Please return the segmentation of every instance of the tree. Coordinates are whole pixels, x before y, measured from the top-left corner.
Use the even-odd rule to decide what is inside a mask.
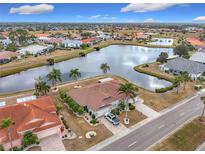
[[[205,110],[205,96],[201,97],[202,102],[203,100],[204,107],[202,113],[201,118],[203,118]]]
[[[50,90],[50,86],[46,84],[46,82],[42,80],[44,79],[40,76],[36,79],[35,80],[35,94],[38,96],[42,96],[47,94]]]
[[[134,88],[133,84],[129,83],[124,83],[126,84],[121,84],[119,89],[118,90],[119,94],[121,94],[125,95],[124,101],[126,105],[126,111],[125,120],[128,120],[127,112],[128,108],[128,102],[130,98],[134,100],[134,99],[136,96],[136,90],[139,90],[135,88]]]
[[[183,72],[181,73],[182,81],[183,83],[184,81],[184,85],[183,89],[184,91],[186,87],[186,83],[190,81],[191,79],[188,73],[187,72]]]
[[[177,88],[177,93],[178,95],[180,85],[182,81],[182,76],[181,75],[177,75],[174,80],[174,84],[176,84]]]
[[[15,123],[13,122],[12,122],[10,118],[6,118],[2,120],[1,123],[0,128],[2,129],[6,129],[8,138],[10,143],[11,149],[13,150],[12,138],[11,133],[11,127],[10,126]]]
[[[8,43],[6,50],[15,52],[16,50],[17,52],[17,48],[15,44],[14,43],[10,43],[9,45]]]
[[[81,73],[80,73],[78,68],[74,68],[70,70],[69,77],[74,78],[72,79],[77,80],[80,76],[81,78]]]
[[[61,76],[62,74],[60,70],[58,69],[53,68],[51,72],[47,75],[48,80],[52,82],[52,84],[55,88],[56,90],[56,84],[59,80],[60,83],[62,81]]]
[[[163,63],[167,62],[168,55],[167,52],[161,52],[158,58],[157,57],[157,62]]]
[[[38,140],[38,138],[36,134],[34,134],[30,131],[26,131],[23,136],[22,142],[22,146],[25,147],[26,147],[30,145],[35,144]]]
[[[177,55],[186,57],[189,56],[188,51],[188,50],[187,46],[186,46],[182,44],[183,45],[179,45],[174,48],[174,53]]]
[[[110,69],[109,65],[106,63],[102,63],[104,64],[101,64],[100,68],[105,75]]]

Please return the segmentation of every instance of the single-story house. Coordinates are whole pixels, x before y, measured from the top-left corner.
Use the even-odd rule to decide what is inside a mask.
[[[8,38],[5,39],[0,39],[0,43],[3,44],[4,48],[5,47],[9,46],[7,45],[13,42]]]
[[[81,40],[82,44],[87,44],[92,45],[96,43],[96,38],[92,37],[89,38]]]
[[[1,51],[0,54],[0,62],[1,64],[5,63],[10,62],[13,57],[16,57],[20,59],[20,53],[16,52],[8,51]]]
[[[75,48],[79,48],[82,44],[82,42],[78,40],[71,40],[67,39],[65,40],[61,43],[65,46],[64,47],[68,48],[66,47]]]
[[[196,62],[191,60],[180,57],[176,57],[178,58],[168,60],[168,62],[167,63],[160,66],[161,69],[165,71],[168,71],[173,73],[178,74],[181,72],[185,72],[189,73],[190,77],[193,79],[197,79],[205,70],[205,65],[204,65],[201,63]]]
[[[10,127],[11,135],[13,146],[17,146],[17,147],[21,145],[21,140],[25,131],[31,131],[38,136],[39,139],[58,133],[60,133],[60,129],[62,125],[60,120],[57,114],[56,113],[56,109],[52,100],[50,96],[45,96],[40,98],[33,100],[17,104],[5,106],[0,107],[0,121],[1,121],[6,118],[10,118],[11,119],[13,123]],[[6,129],[0,129],[0,144],[3,145],[4,149],[7,150],[10,148],[9,138]]]
[[[190,60],[195,61],[201,63],[205,65],[205,53],[203,52],[198,52],[194,53],[191,57]]]
[[[68,95],[73,99],[80,105],[92,112],[97,118],[102,116],[106,113],[111,111],[112,109],[117,107],[121,100],[125,99],[125,95],[121,94],[119,94],[118,90],[120,86],[120,82],[116,80],[112,79],[113,80],[103,80],[97,83],[92,84],[78,89],[74,89],[70,91],[69,91]]]
[[[197,49],[199,47],[205,46],[205,43],[204,43],[197,38],[193,37],[187,37],[186,40],[188,42],[195,48]]]
[[[21,48],[21,49],[16,52],[18,52],[22,54],[24,54],[28,53],[33,55],[42,54],[47,52],[51,49],[52,49],[53,46],[51,45],[46,46],[36,45],[29,45],[29,46]]]

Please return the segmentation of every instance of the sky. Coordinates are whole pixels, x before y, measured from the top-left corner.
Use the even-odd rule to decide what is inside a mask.
[[[182,23],[186,22],[191,23],[205,23],[205,4],[185,4],[163,3],[148,4],[138,3],[133,4],[119,3],[98,3],[74,4],[68,3],[64,4],[60,3],[50,4],[17,4],[14,3],[10,4],[0,4],[0,22],[86,22],[91,23],[100,22],[105,23],[125,22],[134,22],[138,23],[151,22],[160,22],[164,23],[168,22],[173,23],[179,22]]]

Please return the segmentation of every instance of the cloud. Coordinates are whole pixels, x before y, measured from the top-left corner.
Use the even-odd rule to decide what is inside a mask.
[[[195,21],[205,21],[205,16],[200,16],[193,19]]]
[[[93,15],[95,16],[90,16],[89,19],[96,19],[102,16],[103,15]]]
[[[157,22],[159,21],[152,19],[154,18],[147,18],[149,19],[145,19],[144,22],[147,23],[152,23]]]
[[[178,4],[173,3],[132,3],[130,4],[129,4],[123,8],[121,8],[121,12],[130,12],[128,11],[137,12],[143,12],[154,11],[163,10],[167,8],[171,7]]]
[[[54,10],[54,6],[53,5],[45,4],[40,4],[38,5],[32,5],[34,6],[28,5],[24,5],[20,7],[16,8],[11,8],[10,11],[11,14],[17,13],[20,14],[40,14],[44,13],[51,12]]]
[[[100,19],[107,20],[114,20],[118,18],[116,17],[111,17],[105,16]]]

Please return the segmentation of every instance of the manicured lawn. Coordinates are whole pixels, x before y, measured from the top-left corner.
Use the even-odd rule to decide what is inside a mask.
[[[196,149],[204,140],[205,142],[205,123],[202,124],[199,120],[199,117],[188,124],[186,125],[171,136],[161,143],[155,146],[152,150],[163,151],[192,151]]]
[[[127,125],[124,124],[124,120],[123,119],[125,118],[125,114],[127,113],[123,112],[122,112],[119,117],[120,122],[127,127],[130,127],[145,119],[146,117],[146,116],[136,110],[133,110],[128,112],[129,124]]]

